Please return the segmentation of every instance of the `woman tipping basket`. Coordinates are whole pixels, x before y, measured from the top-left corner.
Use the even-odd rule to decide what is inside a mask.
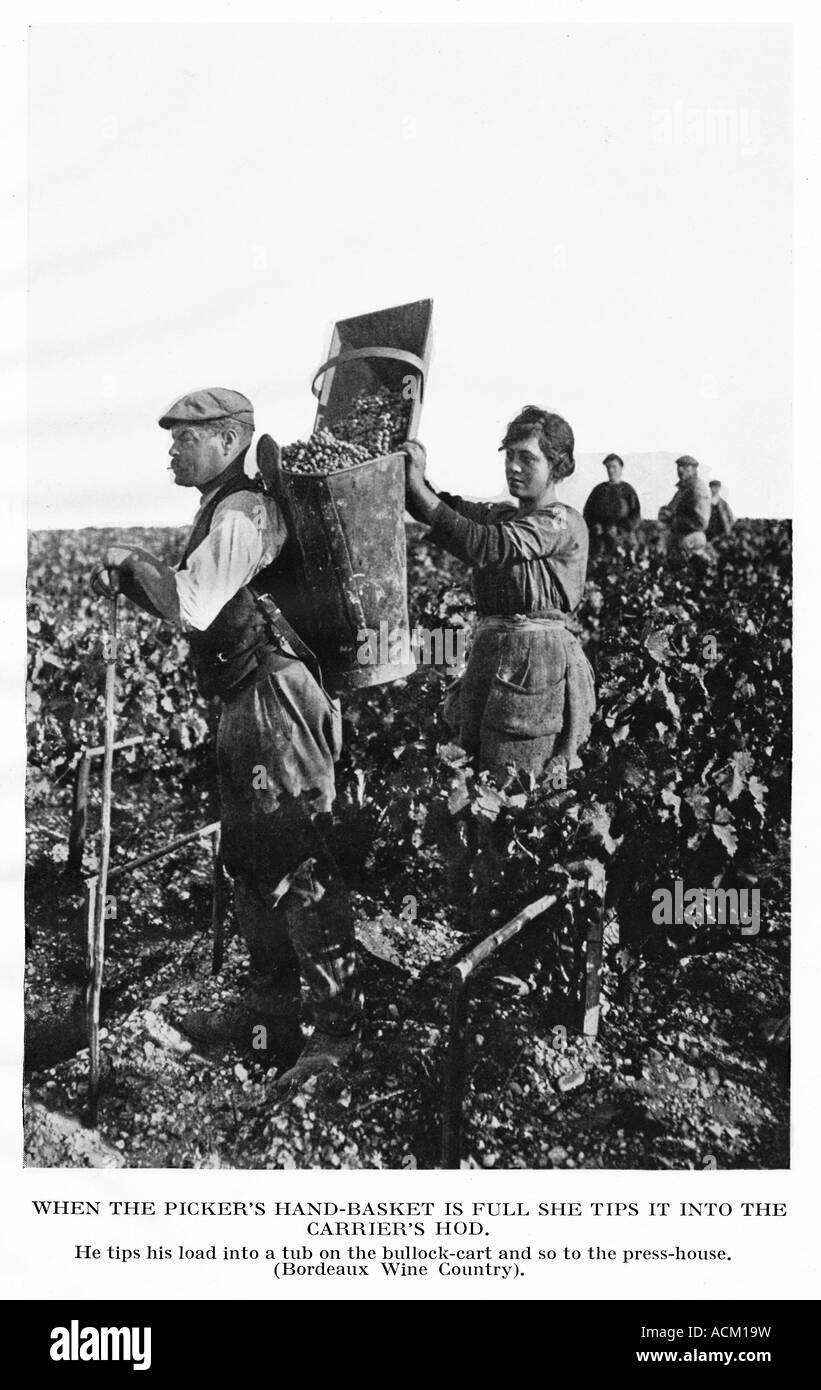
[[[444,715],[455,737],[478,767],[504,776],[508,768],[537,775],[559,758],[568,768],[579,767],[578,750],[589,735],[595,700],[592,671],[579,642],[566,624],[582,598],[587,568],[588,530],[580,512],[556,499],[556,485],[574,472],[574,435],[562,417],[534,406],[526,406],[509,425],[501,445],[511,502],[479,503],[433,489],[425,479],[425,449],[414,440],[406,443],[406,505],[412,517],[430,525],[429,539],[472,567],[472,582],[479,620],[465,672],[446,697]],[[457,898],[463,896],[457,864],[451,862],[451,888]]]

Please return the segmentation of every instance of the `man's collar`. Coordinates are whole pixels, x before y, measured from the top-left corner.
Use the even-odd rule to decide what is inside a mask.
[[[236,456],[232,461],[206,488],[200,495],[199,510],[210,501],[223,486],[234,478],[243,475],[245,459],[248,451],[246,449]]]
[[[203,506],[212,498],[222,485],[224,475],[220,475],[204,490],[200,494],[200,498],[199,509]]]

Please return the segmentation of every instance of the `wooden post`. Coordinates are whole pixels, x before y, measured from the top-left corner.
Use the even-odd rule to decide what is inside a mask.
[[[587,935],[584,989],[582,1012],[582,1031],[585,1036],[596,1037],[598,1032],[600,1017],[600,992],[604,921],[604,903],[593,913],[589,922]]]
[[[84,749],[75,771],[69,837],[69,846],[66,872],[71,877],[78,877],[82,871],[88,816],[88,796],[91,759],[88,751]]]
[[[109,882],[111,883],[145,865],[157,861],[180,848],[196,840],[202,841],[212,836],[220,827],[220,823],[216,822],[178,837],[157,849],[129,860],[114,867],[109,874]]]
[[[462,1123],[466,1068],[466,1039],[468,1016],[468,997],[465,978],[458,966],[452,971],[449,1013],[449,1030],[446,1060],[442,1129],[442,1166],[447,1169],[459,1169],[461,1157]]]
[[[90,773],[93,760],[105,754],[105,747],[92,747],[84,749],[75,771],[69,838],[69,849],[66,867],[66,872],[69,877],[77,877],[82,873],[83,857],[87,831],[88,815],[88,800]],[[145,735],[135,735],[113,743],[114,751],[136,746],[145,742]]]
[[[109,629],[105,648],[106,670],[105,707],[105,728],[100,865],[96,893],[92,947],[88,1018],[89,1030],[89,1109],[91,1125],[96,1125],[99,1090],[99,1014],[104,962],[106,901],[110,852],[113,759],[115,736],[115,711],[118,597],[116,589],[116,571],[109,571],[112,592],[109,615]]]
[[[557,904],[557,896],[550,894],[541,897],[523,909],[507,923],[482,940],[453,967],[451,974],[448,1045],[445,1064],[442,1116],[442,1167],[459,1169],[461,1158],[462,1118],[466,1071],[466,1049],[468,1014],[468,985],[473,971],[512,939],[529,923]]]
[[[222,968],[224,956],[226,902],[225,882],[221,849],[221,827],[217,826],[211,836],[213,875],[212,904],[213,948],[212,963],[212,975],[216,976]]]
[[[87,880],[85,886],[86,916],[86,1004],[89,1051],[89,1081],[88,1100],[90,1125],[95,1126],[97,1121],[97,1104],[99,1088],[99,1032],[102,971],[102,957],[97,932],[98,916],[97,912],[98,880],[96,874]]]

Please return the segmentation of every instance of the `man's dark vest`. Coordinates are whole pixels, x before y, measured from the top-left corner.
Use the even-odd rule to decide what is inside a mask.
[[[200,691],[206,697],[225,696],[246,684],[256,671],[266,652],[282,648],[284,640],[299,658],[310,660],[311,655],[283,614],[292,615],[299,621],[299,602],[303,587],[300,583],[301,568],[297,548],[290,537],[278,556],[225,604],[208,628],[202,631],[190,630],[188,636]],[[225,499],[239,492],[262,493],[261,480],[249,478],[244,472],[236,471],[218,488],[197,517],[178,568],[186,568],[188,559],[209,534],[216,510]]]

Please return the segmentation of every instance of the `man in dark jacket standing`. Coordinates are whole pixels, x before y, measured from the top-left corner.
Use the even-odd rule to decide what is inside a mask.
[[[591,549],[613,548],[618,541],[632,539],[640,520],[640,505],[638,496],[630,484],[622,480],[624,462],[618,455],[610,454],[603,461],[609,480],[599,484],[591,491],[584,508],[583,515],[590,534]]]
[[[188,1013],[180,1024],[197,1042],[253,1043],[260,1024],[280,1032],[283,1019],[297,1019],[301,975],[309,989],[316,1029],[296,1064],[276,1084],[285,1086],[345,1060],[357,1041],[363,1004],[356,982],[355,938],[351,905],[328,844],[340,726],[339,703],[328,698],[309,653],[286,622],[276,601],[293,583],[285,519],[279,504],[243,471],[254,428],[252,403],[239,393],[215,387],[190,393],[170,406],[158,423],[172,435],[170,470],[178,486],[196,488],[202,497],[180,565],[175,572],[139,547],[111,546],[92,575],[96,591],[108,595],[112,570],[125,597],[186,632],[201,694],[221,700],[217,748],[224,862],[234,880],[236,913],[250,952],[254,982],[243,1002],[225,1011]]]

